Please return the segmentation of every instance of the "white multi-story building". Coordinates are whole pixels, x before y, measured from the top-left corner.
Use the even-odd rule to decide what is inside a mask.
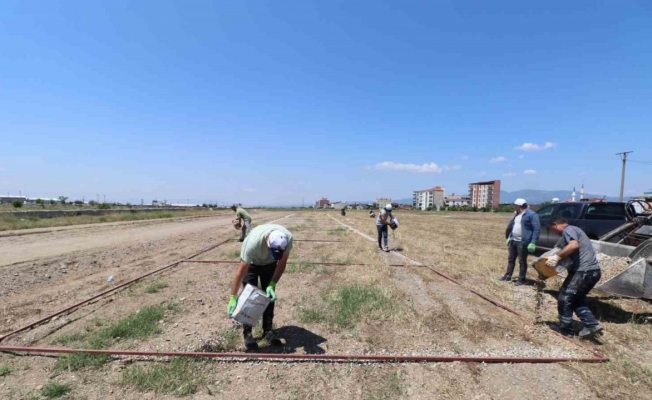
[[[469,196],[471,199],[471,206],[480,208],[487,207],[498,207],[500,203],[500,180],[493,180],[495,181],[490,181],[471,183],[469,185]]]
[[[429,189],[413,191],[413,206],[415,209],[426,210],[429,208],[435,208],[438,210],[444,205],[445,201],[444,196],[445,192],[444,188],[440,186]]]

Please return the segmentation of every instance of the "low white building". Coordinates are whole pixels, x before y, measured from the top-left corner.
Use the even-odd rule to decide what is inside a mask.
[[[384,208],[387,204],[391,204],[392,202],[391,198],[386,198],[380,197],[376,199],[376,204],[378,205],[379,209]]]
[[[445,190],[443,187],[438,186],[430,189],[418,190],[413,192],[413,207],[416,209],[424,210],[436,208],[438,210],[444,206]]]
[[[456,206],[470,206],[471,204],[471,197],[467,196],[457,195],[453,193],[454,194],[448,195],[450,196],[445,196],[445,204],[447,207]]]

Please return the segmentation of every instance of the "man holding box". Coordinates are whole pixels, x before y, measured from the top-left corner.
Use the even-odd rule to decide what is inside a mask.
[[[250,231],[242,246],[240,256],[241,260],[232,285],[231,294],[227,308],[229,318],[235,310],[237,303],[237,296],[241,284],[244,288],[247,284],[257,287],[264,288],[271,301],[263,314],[263,337],[274,345],[281,345],[280,341],[272,331],[274,312],[274,306],[276,298],[275,287],[285,270],[292,246],[292,235],[285,227],[274,224],[263,224]],[[254,350],[258,348],[257,343],[252,334],[252,326],[243,325],[244,338],[247,349]]]
[[[553,329],[566,336],[573,336],[577,334],[572,330],[573,312],[578,315],[584,327],[579,333],[579,337],[583,339],[591,338],[602,333],[602,327],[585,303],[587,295],[599,281],[601,277],[601,269],[591,242],[587,235],[578,227],[570,225],[565,218],[559,217],[551,219],[550,228],[562,236],[556,246],[561,249],[558,253],[549,257],[546,263],[549,267],[556,267],[562,259],[569,258],[572,262],[567,271],[567,276],[560,289],[558,300],[558,310],[560,322],[559,326],[552,326]]]

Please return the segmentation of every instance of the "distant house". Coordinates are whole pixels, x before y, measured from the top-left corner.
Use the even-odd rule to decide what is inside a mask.
[[[330,201],[326,198],[322,198],[315,203],[315,207],[316,209],[320,209],[327,208],[327,207],[330,203]]]
[[[384,207],[388,204],[391,204],[392,202],[391,198],[386,198],[380,197],[376,199],[376,203],[380,209]]]
[[[471,198],[472,197],[468,196],[457,195],[453,193],[454,194],[448,195],[450,196],[445,196],[445,204],[447,207],[456,206],[470,206],[471,204]]]
[[[413,192],[413,207],[417,209],[424,210],[435,208],[438,210],[444,206],[445,190],[443,187],[438,186],[430,189],[418,190]]]

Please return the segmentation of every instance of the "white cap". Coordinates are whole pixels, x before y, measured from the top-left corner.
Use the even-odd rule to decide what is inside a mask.
[[[526,204],[527,204],[526,200],[522,198],[519,198],[515,200],[513,204],[517,206],[521,207]]]
[[[385,207],[385,210],[390,211],[392,211],[392,206],[391,204],[387,204]]]
[[[282,231],[278,230],[273,230],[269,235],[267,241],[268,249],[271,254],[273,259],[280,260],[286,248],[288,242],[287,237]]]

